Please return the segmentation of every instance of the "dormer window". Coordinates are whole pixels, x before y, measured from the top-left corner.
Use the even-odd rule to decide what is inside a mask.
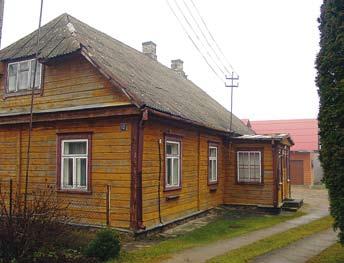
[[[30,90],[33,86],[34,76],[35,63],[36,59],[31,59],[33,60],[28,60],[10,63],[8,65],[7,73],[8,77],[7,82],[7,93],[11,93]],[[35,89],[40,89],[41,85],[41,80],[42,64],[38,63],[37,66],[35,82]]]

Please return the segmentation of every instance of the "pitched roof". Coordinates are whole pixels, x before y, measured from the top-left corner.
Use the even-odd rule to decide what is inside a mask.
[[[276,120],[254,121],[250,121],[252,128],[255,132],[260,134],[269,133],[289,133],[291,136],[295,144],[290,150],[297,151],[313,151],[318,150],[318,123],[316,119],[292,119],[290,120]]]
[[[138,51],[74,18],[67,14],[63,14],[41,28],[39,56],[42,59],[48,59],[74,52],[79,51],[97,66],[101,72],[105,74],[121,87],[141,107],[145,106],[152,109],[178,117],[209,128],[228,132],[231,113],[192,82],[180,76],[167,67]],[[37,30],[0,51],[0,61],[29,57],[34,55],[37,35]],[[251,130],[244,125],[237,117],[233,115],[233,132],[241,134],[252,134]]]

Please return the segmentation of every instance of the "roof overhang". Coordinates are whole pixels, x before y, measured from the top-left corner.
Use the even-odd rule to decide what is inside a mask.
[[[289,134],[271,134],[261,135],[257,134],[255,135],[244,135],[232,138],[233,141],[244,142],[266,142],[271,143],[278,142],[282,144],[291,146],[295,144],[294,143]]]

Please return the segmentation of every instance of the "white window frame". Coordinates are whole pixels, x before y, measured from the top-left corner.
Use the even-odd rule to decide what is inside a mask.
[[[64,190],[80,190],[87,191],[88,189],[88,172],[89,166],[88,168],[89,148],[88,150],[89,140],[87,139],[62,139],[61,142],[61,172],[60,176],[61,184],[61,189]],[[77,179],[76,176],[76,159],[86,159],[86,176],[85,180],[86,184],[85,186],[77,185],[76,184]],[[65,142],[71,142],[69,143],[78,142],[86,142],[86,154],[65,154],[64,151]],[[73,184],[74,185],[70,186],[64,184],[64,158],[72,158],[73,160]]]
[[[262,164],[261,162],[262,158],[261,151],[237,151],[237,182],[240,183],[262,183]],[[239,161],[240,161],[239,155],[241,154],[248,154],[248,158],[249,166],[248,164],[249,169],[248,170],[249,174],[249,178],[248,180],[244,180],[240,178],[240,165]],[[251,154],[256,154],[258,153],[259,155],[259,181],[256,180],[251,178],[251,162],[250,157],[251,159]]]
[[[209,172],[208,175],[209,181],[210,183],[214,183],[218,181],[218,147],[216,146],[209,146],[208,152],[209,150],[208,157],[209,155],[208,162],[208,168]],[[212,173],[212,169],[210,169],[210,161],[215,161],[215,168],[216,166],[215,173],[215,177]],[[211,157],[210,154],[211,149],[215,149],[216,155],[215,157]]]
[[[9,93],[16,93],[18,92],[31,90],[32,87],[31,86],[32,79],[31,78],[32,74],[32,70],[34,70],[35,69],[31,67],[31,62],[37,60],[35,59],[28,59],[30,60],[25,60],[14,62],[8,63],[7,68],[7,86],[6,91]],[[18,79],[20,64],[25,62],[29,62],[29,86],[27,89],[18,90],[19,77]],[[10,91],[9,88],[9,69],[11,65],[14,65],[17,64],[16,81],[15,89],[14,91]],[[39,78],[40,85],[33,88],[38,90],[41,89],[42,81],[42,64],[37,61],[37,70],[40,69],[40,74],[38,80]],[[37,83],[37,77],[36,79],[35,84]]]
[[[167,189],[170,188],[178,188],[180,187],[181,179],[181,173],[180,175],[181,169],[181,164],[180,160],[181,152],[181,143],[178,141],[170,140],[166,140],[165,143],[165,175],[166,173],[165,180],[165,186]],[[178,154],[175,155],[171,154],[167,154],[167,144],[177,144],[178,146]],[[173,167],[174,159],[177,159],[178,161],[178,171],[177,182],[173,182]],[[171,184],[168,184],[168,164],[167,166],[168,159],[171,159]]]

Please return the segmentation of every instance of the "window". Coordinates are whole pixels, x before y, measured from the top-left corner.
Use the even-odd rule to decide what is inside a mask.
[[[91,134],[61,134],[58,138],[58,175],[58,185],[59,190],[74,191],[89,191],[90,187],[90,162],[91,146],[90,148],[91,140]]]
[[[237,154],[237,181],[240,183],[261,183],[262,181],[261,159],[261,152],[259,151],[238,151]]]
[[[166,188],[173,188],[180,187],[180,142],[178,141],[167,140],[165,144],[166,158],[166,180],[165,184]]]
[[[10,93],[23,91],[31,89],[33,85],[34,71],[36,60],[32,59],[33,60],[27,60],[18,62],[10,63],[8,65],[8,79],[7,83],[8,87],[7,91]],[[41,80],[42,64],[38,63],[37,66],[35,82],[35,89],[39,89],[41,85]]]
[[[215,146],[209,146],[209,160],[208,169],[209,183],[213,183],[217,182],[217,164],[218,148]]]

